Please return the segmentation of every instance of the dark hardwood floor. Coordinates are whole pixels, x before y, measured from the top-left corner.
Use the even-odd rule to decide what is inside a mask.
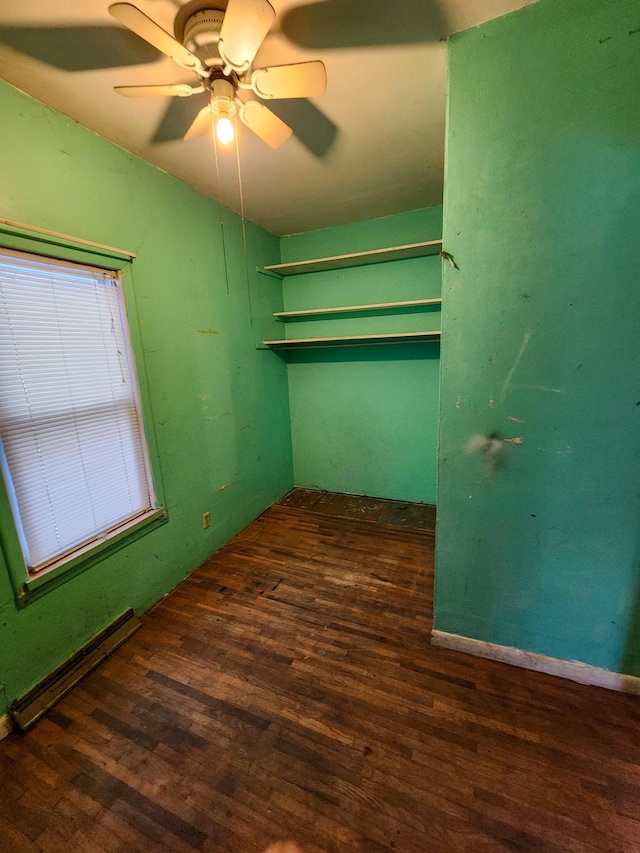
[[[143,618],[143,628],[24,736],[14,735],[0,743],[0,851],[211,851],[217,853],[257,853],[278,839],[295,839],[310,853],[488,853],[492,851],[640,851],[640,700],[431,647],[433,535],[425,531],[279,506],[272,508]]]

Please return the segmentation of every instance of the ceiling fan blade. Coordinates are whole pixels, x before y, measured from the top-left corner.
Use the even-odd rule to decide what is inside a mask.
[[[222,58],[229,67],[240,73],[246,71],[252,62],[275,19],[276,15],[275,11],[267,0],[229,0],[220,32],[219,51]]]
[[[187,97],[204,91],[204,87],[192,87],[187,84],[173,84],[169,85],[128,86],[113,87],[118,94],[128,97],[147,97],[164,96]]]
[[[117,20],[146,41],[168,56],[180,66],[186,69],[198,71],[204,76],[208,76],[208,72],[197,57],[182,45],[150,18],[136,7],[129,3],[115,3],[109,7],[109,13]]]
[[[292,135],[293,131],[290,127],[263,104],[255,100],[249,100],[243,104],[240,110],[240,117],[246,126],[272,148],[280,147]]]
[[[265,99],[304,98],[321,96],[326,90],[327,78],[324,63],[318,60],[279,66],[274,66],[258,69],[251,74],[251,84],[256,94]]]
[[[183,137],[186,142],[205,134],[212,129],[212,113],[210,104],[201,109]]]

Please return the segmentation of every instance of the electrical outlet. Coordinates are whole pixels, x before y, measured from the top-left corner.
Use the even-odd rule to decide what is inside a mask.
[[[202,514],[202,527],[205,529],[209,527],[210,525],[210,513],[211,512],[207,511]]]

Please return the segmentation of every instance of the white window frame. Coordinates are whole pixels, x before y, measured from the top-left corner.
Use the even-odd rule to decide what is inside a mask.
[[[147,384],[144,370],[136,369],[135,342],[132,337],[132,326],[137,330],[134,300],[127,300],[125,292],[130,286],[130,258],[111,257],[86,246],[76,246],[68,243],[52,246],[20,235],[8,235],[0,233],[0,252],[10,254],[23,253],[31,257],[38,256],[47,263],[69,263],[108,274],[116,283],[120,313],[127,352],[127,360],[134,390],[135,406],[150,501],[149,508],[82,542],[30,571],[25,558],[24,540],[21,536],[19,514],[10,479],[5,479],[5,489],[0,488],[0,537],[5,558],[10,571],[19,605],[23,605],[41,593],[56,586],[102,559],[129,542],[167,520],[167,514],[162,505],[162,495],[157,474],[157,453],[144,424],[144,398]]]

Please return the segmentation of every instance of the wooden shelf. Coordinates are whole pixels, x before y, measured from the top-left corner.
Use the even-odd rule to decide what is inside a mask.
[[[413,343],[436,341],[440,339],[440,330],[432,331],[407,332],[397,333],[329,337],[295,338],[276,340],[264,340],[258,348],[285,349],[336,346],[352,346],[378,344]]]
[[[260,269],[268,273],[283,276],[297,275],[390,261],[401,260],[439,254],[442,249],[442,240],[435,240],[334,256],[266,266]]]
[[[289,319],[303,318],[344,313],[353,313],[360,312],[392,310],[397,309],[410,309],[433,305],[441,304],[441,298],[431,298],[426,299],[359,305],[310,309],[292,311],[274,312],[274,318],[285,321]]]

